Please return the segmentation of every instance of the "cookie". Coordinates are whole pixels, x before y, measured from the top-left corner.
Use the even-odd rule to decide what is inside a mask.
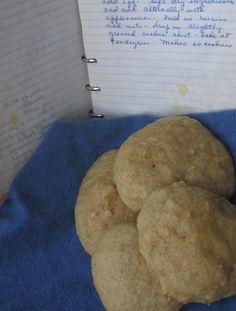
[[[158,311],[175,311],[179,310],[181,305],[172,299],[162,295],[159,283],[157,279],[153,277],[138,249],[138,233],[135,225],[125,224],[120,224],[109,230],[100,241],[97,248],[92,257],[92,270],[95,286],[98,292],[102,302],[107,311]]]
[[[147,198],[153,191],[172,184],[175,182],[182,180],[189,184],[198,186],[204,188],[224,197],[230,197],[234,191],[235,187],[235,177],[232,159],[225,147],[212,133],[196,120],[186,117],[166,117],[158,120],[150,124],[132,135],[121,145],[116,158],[114,173],[114,177],[117,188],[121,198],[126,205],[135,211],[139,211]]]
[[[136,222],[137,215],[122,202],[117,191],[117,189],[114,183],[114,164],[117,151],[115,150],[111,150],[102,155],[92,166],[88,171],[81,185],[75,209],[75,221],[77,232],[86,251],[90,254],[92,254],[99,240],[107,230],[116,224],[128,222]]]
[[[153,192],[149,198],[138,216],[139,248],[147,263],[153,270],[158,275],[163,293],[170,296],[183,303],[192,302],[210,303],[216,300],[236,294],[236,245],[235,241],[236,231],[236,207],[224,198],[218,196],[206,190],[193,186],[187,185],[183,182],[179,182],[171,186]]]

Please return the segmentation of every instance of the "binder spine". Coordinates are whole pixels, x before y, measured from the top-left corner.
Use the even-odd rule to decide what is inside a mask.
[[[87,58],[87,57],[83,55],[81,58],[81,60],[83,63],[90,64],[96,64],[98,62],[96,58]],[[85,87],[88,91],[93,92],[97,92],[101,91],[101,88],[98,86],[91,86],[90,84],[86,84]],[[92,118],[104,118],[104,115],[99,113],[94,113],[93,110],[90,110],[88,113],[89,117]]]

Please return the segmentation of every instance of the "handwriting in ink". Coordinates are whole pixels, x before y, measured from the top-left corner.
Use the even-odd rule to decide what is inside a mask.
[[[101,0],[102,6],[109,40],[112,45],[122,45],[127,48],[131,48],[135,49],[147,46],[155,43],[166,46],[175,46],[184,47],[182,46],[221,48],[231,48],[233,45],[232,41],[233,33],[230,29],[230,22],[226,13],[220,15],[220,9],[230,8],[235,5],[235,0],[148,0],[144,1],[132,0]],[[213,13],[219,9],[219,14]]]

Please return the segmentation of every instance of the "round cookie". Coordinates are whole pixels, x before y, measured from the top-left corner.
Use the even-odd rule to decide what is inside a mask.
[[[236,207],[230,203],[224,198],[218,196],[206,190],[193,186],[187,185],[183,182],[179,182],[173,185],[154,192],[151,195],[138,216],[139,248],[147,263],[158,275],[163,293],[170,296],[183,303],[194,302],[210,303],[221,298],[236,294],[236,245],[235,241],[236,231]]]
[[[122,202],[117,191],[114,181],[114,164],[117,150],[111,150],[102,155],[91,167],[84,178],[81,185],[75,209],[75,221],[77,232],[86,251],[90,254],[92,254],[99,240],[108,229],[116,224],[128,222],[136,222],[137,215]]]
[[[232,160],[230,155],[224,146],[212,133],[196,120],[186,117],[168,117],[157,120],[130,136],[121,146],[117,155],[115,164],[114,177],[117,188],[123,202],[129,207],[135,211],[139,211],[147,198],[153,191],[172,184],[175,182],[182,180],[190,184],[204,188],[224,197],[229,197],[234,192],[235,186],[235,178]]]
[[[159,282],[153,277],[148,269],[146,264],[138,249],[138,233],[136,227],[130,224],[120,224],[109,230],[100,241],[96,250],[92,258],[92,270],[95,286],[107,311],[129,311],[133,310],[138,311],[175,311],[180,309],[180,304],[172,299],[162,295]]]

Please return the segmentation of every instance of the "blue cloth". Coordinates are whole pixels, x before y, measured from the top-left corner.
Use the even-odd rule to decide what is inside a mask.
[[[112,148],[117,148],[129,135],[156,118],[149,116],[137,116],[124,118],[84,121],[77,123],[55,123],[37,150],[15,179],[6,202],[0,206],[0,311],[61,311],[104,311],[93,285],[90,267],[90,258],[84,251],[76,234],[73,213],[75,204],[81,181],[90,165],[103,153]],[[236,110],[218,113],[193,115],[215,133],[226,145],[236,160]],[[185,306],[183,311],[201,311],[205,310],[218,311],[236,311],[236,298],[232,297],[216,303],[211,306],[196,304]]]

